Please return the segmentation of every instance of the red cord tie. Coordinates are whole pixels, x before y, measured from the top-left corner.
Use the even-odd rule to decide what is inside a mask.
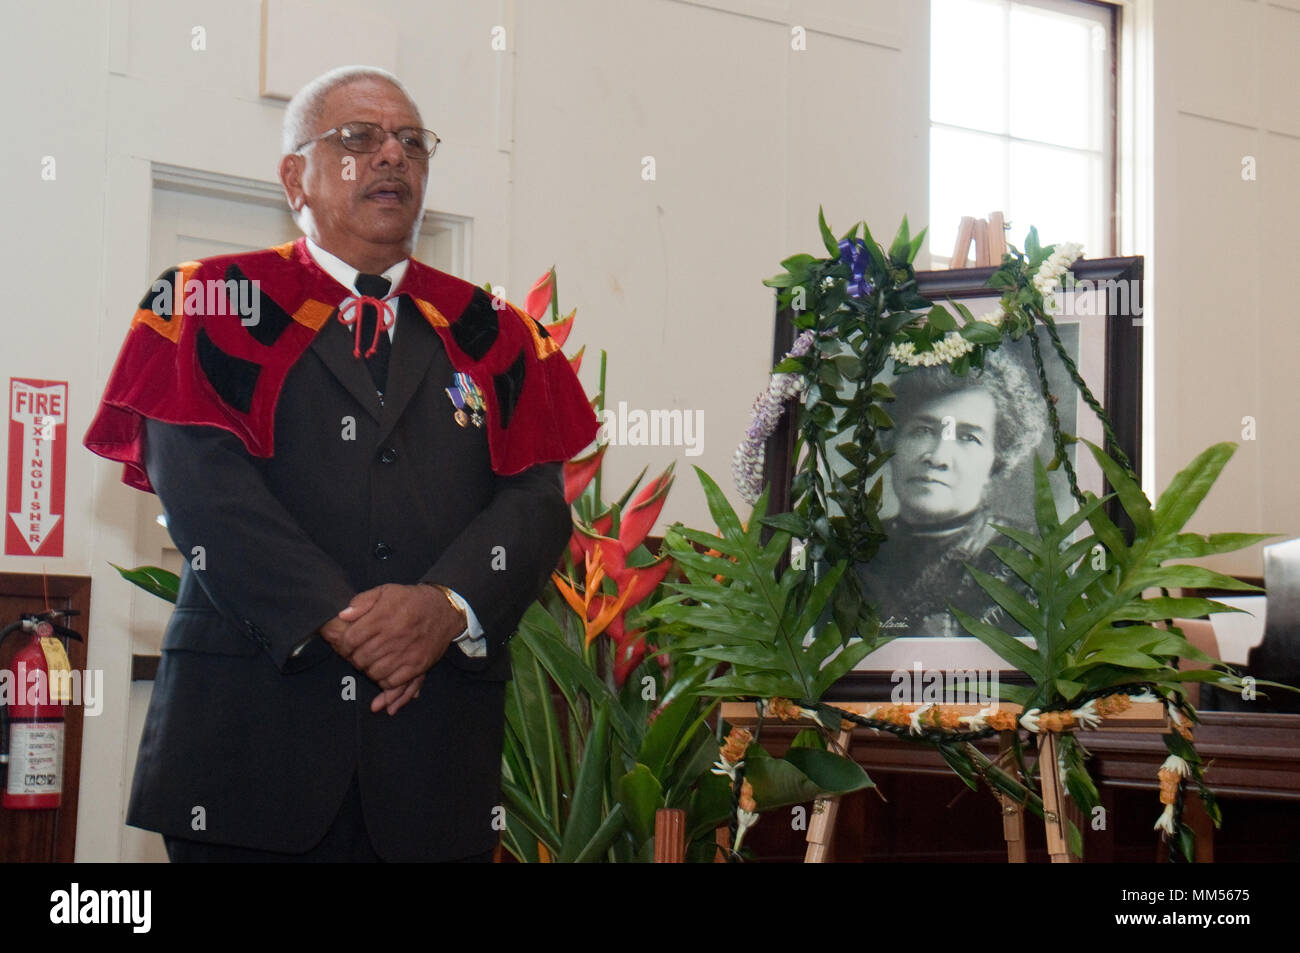
[[[338,315],[340,323],[354,332],[354,358],[362,358],[360,346],[362,334],[362,323],[359,319],[366,304],[375,307],[378,318],[369,347],[363,356],[367,359],[376,352],[380,333],[386,333],[392,327],[396,319],[395,311],[388,303],[388,299],[379,299],[366,295],[346,298],[340,305]]]

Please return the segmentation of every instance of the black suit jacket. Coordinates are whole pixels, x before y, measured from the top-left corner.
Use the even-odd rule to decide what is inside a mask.
[[[195,840],[301,853],[318,842],[335,816],[354,772],[358,774],[366,825],[377,853],[386,860],[441,860],[483,851],[496,843],[505,680],[509,678],[507,640],[563,552],[571,527],[558,464],[539,465],[507,479],[492,473],[484,430],[456,425],[446,392],[454,370],[435,331],[403,296],[383,405],[362,362],[352,356],[352,334],[331,318],[286,379],[275,413],[275,456],[254,459],[235,436],[215,428],[147,423],[147,473],[164,505],[170,533],[186,561],[177,606],[167,630],[139,753],[127,819],[133,825]],[[488,657],[477,661],[453,644],[428,674],[420,695],[393,716],[368,710],[379,687],[337,655],[315,632],[361,591],[387,582],[409,584],[423,581],[449,586],[470,602],[486,632]]]

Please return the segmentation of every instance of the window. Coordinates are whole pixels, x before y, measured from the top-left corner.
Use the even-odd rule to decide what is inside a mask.
[[[948,266],[962,215],[985,218],[991,210],[1003,211],[1011,227],[1007,240],[1020,247],[1030,224],[1037,225],[1044,242],[1080,241],[1088,258],[1114,254],[1115,164],[1115,84],[1116,12],[1111,5],[1090,0],[931,0],[930,248],[933,268]]]

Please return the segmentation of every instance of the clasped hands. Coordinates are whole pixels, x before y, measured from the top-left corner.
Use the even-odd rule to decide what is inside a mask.
[[[370,705],[373,713],[385,708],[391,716],[418,695],[427,671],[440,660],[450,644],[463,630],[463,616],[455,610],[442,592],[429,585],[386,584],[357,594],[346,608],[321,628],[321,636],[342,657],[377,683],[382,690]]]

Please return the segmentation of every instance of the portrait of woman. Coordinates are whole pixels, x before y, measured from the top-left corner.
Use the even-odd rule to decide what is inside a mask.
[[[1024,475],[1032,471],[1030,456],[1050,441],[1045,404],[1024,362],[1014,353],[1004,349],[989,354],[984,369],[958,378],[946,366],[917,368],[898,377],[891,385],[897,398],[890,408],[895,427],[881,432],[885,449],[894,451],[887,467],[887,499],[884,528],[888,538],[873,561],[860,569],[868,596],[876,606],[885,636],[948,637],[967,635],[947,608],[951,605],[1013,633],[1019,628],[966,572],[966,563],[1018,587],[1019,581],[988,547],[990,543],[1010,543],[994,529],[994,523],[1024,528],[1032,524],[1032,510]]]

